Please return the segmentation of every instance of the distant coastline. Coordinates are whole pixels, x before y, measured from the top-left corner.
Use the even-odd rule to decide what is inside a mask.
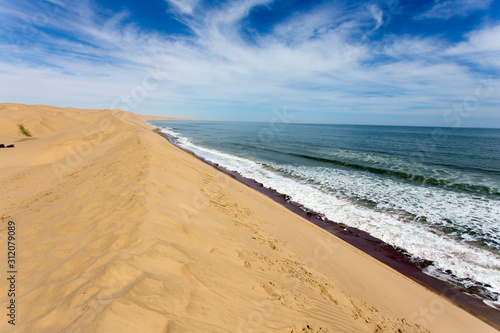
[[[135,114],[136,117],[143,121],[159,120],[172,121],[193,121],[193,119],[179,118],[172,117],[158,116],[145,115]]]

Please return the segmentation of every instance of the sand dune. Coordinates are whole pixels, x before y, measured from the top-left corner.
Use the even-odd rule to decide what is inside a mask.
[[[86,124],[92,116],[99,112],[99,110],[85,110],[70,108],[56,108],[39,105],[28,105],[5,103],[0,103],[0,113],[2,122],[0,124],[0,142],[8,140],[15,141],[26,138],[20,134],[17,125],[22,123],[29,129],[33,136],[39,138],[47,136],[70,129],[79,124]]]
[[[15,124],[22,122],[37,138],[16,142],[16,148],[0,150],[0,235],[2,251],[6,251],[7,221],[14,220],[17,226],[18,311],[15,328],[4,317],[0,323],[1,332],[399,332],[496,332],[492,328],[441,297],[427,290],[251,189],[173,146],[132,114],[121,111],[62,109],[52,107],[2,104],[0,110],[2,141],[20,140]],[[7,294],[0,293],[1,304],[8,304]],[[0,289],[7,290],[7,280],[1,278]]]

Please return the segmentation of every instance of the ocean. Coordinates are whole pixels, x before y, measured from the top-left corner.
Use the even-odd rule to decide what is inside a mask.
[[[487,291],[486,304],[500,308],[500,129],[410,127],[306,124],[223,122],[187,122],[153,121],[150,123],[175,140],[176,144],[205,159],[260,183],[321,214],[333,221],[363,230],[389,244],[405,251],[416,259],[433,262],[423,270],[426,274],[468,286],[480,286]]]

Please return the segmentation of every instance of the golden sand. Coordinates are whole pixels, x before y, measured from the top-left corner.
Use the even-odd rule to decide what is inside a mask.
[[[16,148],[0,149],[0,239],[2,262],[6,262],[8,220],[16,222],[16,326],[9,325],[5,313],[0,316],[0,332],[324,332],[493,332],[497,331],[449,302],[277,204],[269,198],[222,173],[169,143],[131,113],[117,110],[89,110],[8,104],[0,104],[0,143],[15,142]],[[8,282],[5,265],[1,265],[0,302],[6,314]],[[22,122],[33,135],[32,139],[23,139],[16,126]]]

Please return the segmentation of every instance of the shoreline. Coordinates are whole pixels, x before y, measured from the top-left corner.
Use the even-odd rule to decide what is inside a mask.
[[[465,287],[461,288],[449,282],[437,278],[424,273],[421,267],[430,264],[425,261],[417,262],[409,255],[362,230],[330,220],[321,214],[307,208],[296,202],[288,200],[285,195],[267,187],[253,179],[244,177],[238,173],[226,169],[216,163],[211,162],[200,156],[178,145],[175,138],[155,127],[156,133],[163,137],[176,147],[186,152],[207,164],[266,196],[290,211],[332,234],[366,254],[400,273],[415,282],[440,296],[444,297],[459,307],[500,331],[500,311],[484,303],[482,299],[470,295],[465,292]],[[470,294],[478,291],[474,290]]]

